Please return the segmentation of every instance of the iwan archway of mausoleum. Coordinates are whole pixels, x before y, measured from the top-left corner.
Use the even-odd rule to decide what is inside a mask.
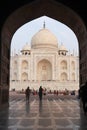
[[[0,59],[0,108],[4,106],[8,106],[9,96],[9,82],[10,72],[9,68],[10,64],[10,57],[11,41],[12,37],[17,29],[26,23],[30,21],[45,15],[46,16],[50,17],[63,23],[72,29],[76,35],[79,43],[79,47],[80,63],[80,84],[84,83],[87,79],[87,58],[86,52],[87,50],[87,45],[86,43],[87,39],[87,35],[86,28],[81,18],[73,11],[69,8],[59,3],[54,0],[36,0],[33,2],[28,4],[21,7],[15,11],[10,14],[10,15],[4,23],[3,27],[2,28],[1,37]]]
[[[43,59],[40,61],[39,62],[37,65],[37,77],[36,75],[37,79],[37,80],[41,81],[41,80],[45,81],[46,80],[52,80],[52,65],[48,60],[44,59]]]

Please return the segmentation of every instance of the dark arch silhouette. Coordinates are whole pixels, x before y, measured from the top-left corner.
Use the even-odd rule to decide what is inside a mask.
[[[0,107],[7,105],[8,105],[9,97],[9,74],[10,56],[10,46],[12,37],[15,32],[19,27],[28,22],[32,20],[45,15],[61,22],[65,24],[73,30],[77,37],[79,43],[80,65],[80,83],[82,83],[86,81],[87,79],[86,75],[87,75],[86,59],[87,59],[86,53],[86,49],[87,43],[86,45],[87,38],[87,34],[86,27],[83,21],[80,17],[80,16],[75,13],[74,11],[60,3],[54,0],[35,0],[32,2],[28,3],[23,6],[22,2],[18,7],[21,7],[17,9],[17,7],[13,8],[11,6],[11,9],[13,9],[12,12],[8,12],[7,17],[3,18],[3,23],[1,19],[1,21],[0,41]],[[85,66],[84,71],[83,68],[83,63]]]

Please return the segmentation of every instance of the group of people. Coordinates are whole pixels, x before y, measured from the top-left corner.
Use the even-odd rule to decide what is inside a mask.
[[[26,97],[26,101],[29,101],[30,97],[31,89],[30,91],[29,85],[25,91]],[[42,100],[43,90],[42,86],[40,86],[39,91],[39,96],[40,102]]]
[[[87,83],[86,81],[85,85],[81,86],[79,90],[79,98],[81,99],[84,113],[85,115],[87,112],[87,105],[86,107],[87,101]],[[28,86],[25,92],[26,96],[26,101],[29,101],[31,91],[29,87],[30,86]],[[38,93],[40,101],[42,100],[43,90],[42,86],[40,86],[39,89],[39,93]]]
[[[79,98],[81,99],[82,103],[82,105],[84,113],[85,115],[87,112],[87,81],[85,84],[80,87],[79,92]]]

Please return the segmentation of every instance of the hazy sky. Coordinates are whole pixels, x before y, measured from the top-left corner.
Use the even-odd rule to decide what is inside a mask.
[[[19,49],[20,51],[26,43],[30,44],[31,43],[31,39],[33,35],[39,31],[39,30],[43,28],[43,24],[45,20],[45,22],[46,28],[50,30],[57,38],[58,42],[58,46],[62,44],[68,49],[66,50],[70,50],[72,53],[74,49],[78,54],[78,41],[75,35],[71,29],[67,26],[61,23],[60,22],[46,16],[42,16],[44,17],[41,17],[25,24],[18,29],[13,36],[11,43],[11,53],[14,50],[16,50],[17,53]]]

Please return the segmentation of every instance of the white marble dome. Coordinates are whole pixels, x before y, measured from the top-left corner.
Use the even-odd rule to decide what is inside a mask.
[[[62,51],[66,51],[67,52],[68,51],[64,45],[60,45],[59,50]]]
[[[58,44],[56,36],[49,30],[45,28],[42,29],[38,31],[40,32],[38,32],[32,37],[31,42],[31,47],[35,49],[40,48],[45,48],[43,47],[47,48],[45,47],[50,48],[58,48]]]
[[[27,44],[23,46],[22,51],[27,51],[31,50],[31,48],[29,44]]]

